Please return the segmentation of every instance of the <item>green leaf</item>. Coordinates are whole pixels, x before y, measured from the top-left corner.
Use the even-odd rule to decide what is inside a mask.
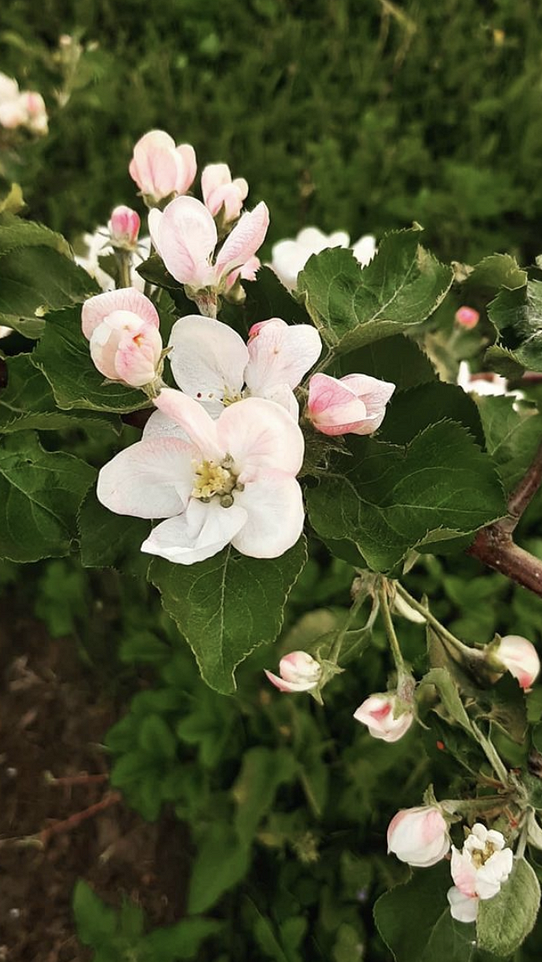
[[[503,884],[498,894],[490,899],[480,901],[476,926],[478,941],[481,948],[496,955],[508,958],[516,951],[534,927],[541,899],[540,885],[534,870],[524,858],[514,859],[514,866],[508,881]]]
[[[29,354],[22,354],[17,356],[5,358],[9,377],[7,387],[0,389],[0,432],[9,433],[24,430],[58,430],[82,427],[90,428],[95,426],[119,432],[120,424],[114,416],[83,411],[73,411],[68,414],[58,410],[49,382],[33,364]]]
[[[467,295],[478,294],[486,299],[496,293],[502,287],[513,289],[523,287],[527,281],[527,273],[519,267],[516,259],[508,254],[493,254],[482,259],[473,269],[461,285],[461,296]]]
[[[378,438],[396,444],[406,444],[427,427],[440,421],[448,419],[458,422],[468,429],[479,445],[484,445],[484,434],[479,413],[473,398],[457,386],[440,382],[434,382],[421,385],[395,393],[389,403],[384,421]]]
[[[402,335],[397,335],[368,344],[340,359],[340,376],[355,372],[359,372],[394,383],[398,392],[406,389],[437,380],[437,375],[430,360],[412,339]]]
[[[443,862],[431,868],[415,871],[413,877],[404,885],[399,885],[379,898],[374,908],[374,916],[379,933],[392,952],[396,962],[485,962],[487,956],[477,951],[474,924],[461,923],[452,919],[446,894],[452,883],[448,862]]]
[[[213,688],[226,694],[235,690],[234,670],[255,648],[276,638],[283,622],[283,609],[290,591],[306,561],[306,543],[302,537],[297,544],[279,558],[262,560],[239,555],[229,546],[213,558],[190,566],[175,565],[161,559],[153,559],[149,573],[150,581],[161,591],[163,607],[174,620],[194,651],[203,679]]]
[[[502,396],[495,397],[481,397],[478,402],[478,406],[485,435],[487,450],[495,462],[507,493],[511,492],[524,475],[534,457],[542,436],[542,415],[532,410],[514,410],[514,398]]]
[[[39,223],[28,221],[9,212],[3,206],[0,213],[0,257],[18,248],[45,246],[50,247],[71,259],[71,249],[67,241],[60,235]],[[7,203],[3,199],[3,204]]]
[[[143,719],[139,733],[139,748],[154,759],[163,759],[170,760],[175,758],[176,752],[176,740],[170,728],[161,716],[156,714],[149,714]]]
[[[440,667],[431,669],[422,679],[418,687],[418,691],[421,692],[425,686],[429,686],[433,685],[438,691],[444,708],[447,714],[468,733],[472,733],[472,726],[469,718],[461,700],[458,688],[451,675],[446,668]]]
[[[158,962],[178,962],[178,960],[190,960],[195,959],[199,949],[204,940],[218,933],[223,927],[223,923],[219,920],[200,918],[187,918],[171,926],[158,928],[145,937],[143,944],[145,949],[149,949]]]
[[[35,329],[37,319],[42,318],[47,311],[57,310],[82,300],[89,294],[97,293],[96,284],[85,271],[64,255],[49,247],[25,247],[14,250],[0,258],[0,314],[26,319],[32,322],[33,327],[23,324],[20,329],[22,333],[32,337],[31,331]],[[12,325],[18,327],[16,319]]]
[[[148,557],[140,553],[140,548],[149,531],[149,522],[139,518],[118,515],[108,510],[97,500],[95,488],[93,486],[83,501],[78,514],[78,527],[80,539],[81,561],[85,567],[125,567],[128,560],[139,571],[144,572],[148,566]]]
[[[277,790],[281,784],[291,781],[295,774],[296,764],[294,756],[285,749],[272,750],[263,746],[257,746],[245,752],[240,773],[232,789],[237,805],[235,820],[235,827],[241,842],[247,844],[251,843],[262,817],[271,809]]]
[[[250,862],[250,849],[239,841],[232,827],[225,822],[213,822],[207,828],[193,865],[188,904],[189,914],[197,914],[205,911],[215,904],[224,893],[240,882],[248,870]]]
[[[78,936],[83,944],[98,948],[105,943],[107,945],[115,935],[116,927],[116,914],[114,910],[100,899],[84,881],[80,880],[75,885],[73,900],[73,907]]]
[[[532,280],[522,287],[512,290],[503,289],[491,304],[488,313],[491,320],[501,334],[497,345],[512,353],[513,359],[524,367],[534,371],[542,371],[542,281]]]
[[[419,245],[419,229],[389,233],[382,239],[377,256],[362,270],[351,251],[335,248],[312,256],[298,279],[298,291],[305,296],[307,310],[327,341],[339,353],[347,352],[379,339],[402,333],[424,321],[442,301],[452,282],[452,270],[441,264]]]
[[[32,361],[45,375],[51,386],[58,406],[63,409],[79,408],[120,413],[133,411],[148,406],[149,402],[143,392],[127,387],[120,383],[105,381],[103,375],[95,368],[90,356],[89,345],[81,331],[81,307],[74,307],[47,315],[43,336],[32,355]]]
[[[256,280],[245,285],[246,299],[243,309],[247,319],[247,328],[257,321],[267,318],[280,317],[288,323],[295,324],[300,323],[304,324],[311,323],[306,310],[282,284],[273,270],[268,267],[261,267],[256,274]]]
[[[47,557],[60,557],[69,553],[75,532],[75,518],[81,501],[95,474],[94,469],[76,457],[64,453],[44,451],[33,433],[21,432],[13,436],[7,436],[0,443],[0,557],[19,562],[35,561]]]
[[[410,549],[470,533],[504,515],[506,510],[501,483],[488,456],[482,453],[462,426],[453,422],[442,422],[425,429],[405,449],[366,438],[349,440],[350,456],[335,456],[329,469],[314,488],[307,490],[307,502],[311,523],[321,537],[335,540],[348,539],[354,543],[373,570],[388,571],[397,565]]]

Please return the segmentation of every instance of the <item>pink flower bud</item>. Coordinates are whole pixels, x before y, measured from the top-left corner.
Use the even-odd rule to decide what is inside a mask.
[[[414,867],[430,867],[442,859],[450,850],[450,841],[447,824],[440,810],[433,806],[422,806],[409,809],[400,810],[390,822],[387,832],[388,852],[394,853],[398,859]]]
[[[26,125],[29,130],[36,134],[45,135],[48,131],[48,117],[45,103],[41,94],[34,91],[25,91],[21,94],[21,98],[26,114]]]
[[[112,245],[116,247],[127,250],[134,250],[137,244],[138,237],[140,226],[140,218],[137,212],[126,206],[121,205],[114,208],[108,223],[108,227]]]
[[[361,704],[354,714],[355,719],[368,727],[370,733],[373,737],[381,739],[387,742],[394,742],[400,739],[410,727],[414,719],[413,712],[406,711],[395,717],[397,698],[393,693],[373,694]]]
[[[350,433],[365,435],[373,433],[381,424],[384,418],[386,405],[395,390],[395,385],[363,374],[353,374],[337,379],[325,374],[316,374],[310,379],[308,403],[306,413],[316,429],[325,434],[332,436]]]
[[[289,692],[310,691],[318,687],[322,672],[321,665],[310,655],[303,651],[295,651],[283,657],[279,664],[280,677],[265,669],[265,673],[269,681],[282,692]]]
[[[478,311],[468,306],[462,306],[456,311],[455,318],[456,322],[461,326],[467,329],[472,329],[478,324],[480,316]]]
[[[159,374],[162,355],[162,342],[159,330],[159,317],[151,301],[135,289],[127,288],[94,296],[84,303],[82,313],[83,332],[89,341],[92,360],[99,371],[110,380],[116,380],[138,389],[154,381]]]
[[[528,689],[532,686],[540,671],[540,660],[534,645],[526,639],[520,636],[509,635],[502,638],[497,646],[492,648],[491,655],[496,660],[517,679],[521,688]]]
[[[203,169],[201,180],[202,192],[205,205],[212,215],[215,216],[224,208],[224,221],[230,222],[238,218],[249,190],[247,181],[241,177],[232,181],[230,169],[227,164],[210,164]]]
[[[155,203],[173,194],[181,195],[186,193],[195,179],[197,168],[196,158],[193,146],[186,144],[175,146],[174,139],[164,131],[155,130],[147,133],[135,144],[132,161],[129,166],[129,173],[140,189],[143,195]]]

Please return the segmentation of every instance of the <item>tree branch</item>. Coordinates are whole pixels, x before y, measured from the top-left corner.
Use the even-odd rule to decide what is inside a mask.
[[[542,446],[541,444],[525,475],[511,494],[508,503],[508,515],[501,520],[480,530],[467,553],[503,574],[520,585],[542,596],[542,561],[514,543],[512,535],[521,517],[542,484]]]

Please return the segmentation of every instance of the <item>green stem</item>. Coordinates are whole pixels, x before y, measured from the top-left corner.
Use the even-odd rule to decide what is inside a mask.
[[[471,728],[474,735],[484,752],[495,773],[501,782],[506,786],[509,781],[509,773],[493,744],[483,733],[475,722],[471,718]]]
[[[117,250],[116,253],[117,262],[119,270],[119,284],[120,288],[132,287],[131,272],[131,254],[127,251],[121,250]]]
[[[395,631],[390,609],[387,592],[386,582],[383,581],[378,590],[381,612],[385,630],[390,646],[399,678],[407,674],[404,660]]]
[[[468,652],[470,656],[479,649],[470,648],[461,641],[442,625],[434,615],[411,595],[398,581],[395,585],[397,592],[412,608],[421,614],[432,627],[458,651],[464,654]]]
[[[338,660],[345,637],[357,614],[365,599],[361,592],[355,599],[351,607],[343,625],[339,631],[330,651],[328,659],[332,664],[337,664]],[[371,620],[371,614],[368,619]]]

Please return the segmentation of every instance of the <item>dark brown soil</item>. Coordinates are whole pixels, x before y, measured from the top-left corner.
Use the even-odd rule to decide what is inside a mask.
[[[123,895],[134,899],[142,905],[152,924],[168,924],[179,917],[183,894],[180,890],[179,868],[185,843],[177,822],[149,826],[127,808],[106,781],[92,780],[78,784],[53,783],[49,775],[61,779],[82,774],[107,774],[108,762],[102,744],[106,732],[120,711],[101,695],[95,679],[84,670],[71,639],[51,640],[38,622],[11,618],[3,611],[0,622],[0,962],[85,962],[92,957],[76,940],[71,908],[72,890],[77,879],[84,878],[102,898],[118,903]],[[80,815],[89,807],[103,804],[104,808],[86,819]],[[69,824],[56,831],[51,826],[69,819]]]

